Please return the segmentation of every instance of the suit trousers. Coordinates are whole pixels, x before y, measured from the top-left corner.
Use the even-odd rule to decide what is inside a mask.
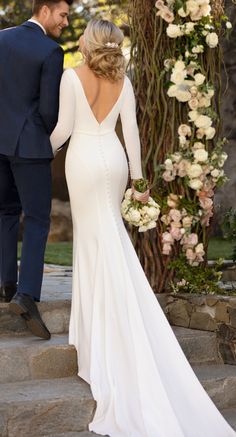
[[[17,292],[29,295],[37,301],[40,301],[41,288],[43,275],[44,254],[50,225],[51,197],[52,188],[51,171],[51,159],[29,159],[16,156],[12,157],[0,154],[0,284],[5,284],[11,282],[17,282],[18,277],[17,260],[17,247],[20,216],[23,210],[24,218],[24,224],[22,250]]]

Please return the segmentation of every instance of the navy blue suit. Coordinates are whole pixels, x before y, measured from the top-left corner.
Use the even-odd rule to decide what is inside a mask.
[[[35,300],[40,300],[45,248],[50,224],[51,194],[51,161],[53,155],[49,137],[57,122],[59,101],[59,88],[63,67],[64,53],[60,46],[48,37],[38,25],[32,22],[27,22],[19,26],[0,31],[0,191],[0,285],[17,281],[17,244],[19,221],[19,217],[23,209],[24,217],[24,231],[21,264],[19,275],[18,292],[31,295]]]

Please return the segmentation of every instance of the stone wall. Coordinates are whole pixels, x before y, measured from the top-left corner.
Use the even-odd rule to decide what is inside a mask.
[[[164,294],[160,295],[157,295],[158,300],[162,307],[171,325],[184,327],[201,330],[217,332],[220,352],[225,363],[230,364],[236,364],[236,296],[232,297],[228,296],[204,295],[198,295],[180,294],[176,295],[170,294]]]

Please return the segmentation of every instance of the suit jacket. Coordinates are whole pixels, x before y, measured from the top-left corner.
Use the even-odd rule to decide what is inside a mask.
[[[59,102],[59,89],[63,66],[64,52],[57,43],[44,34],[43,30],[36,24],[31,22],[26,22],[19,26],[0,31],[0,154],[11,156],[15,155],[26,158],[52,158],[53,154],[49,138],[57,122]]]

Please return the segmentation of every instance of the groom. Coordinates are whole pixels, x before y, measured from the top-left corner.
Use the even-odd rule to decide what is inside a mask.
[[[33,334],[45,339],[50,339],[50,333],[41,319],[36,304],[40,299],[45,248],[50,224],[51,192],[51,169],[50,165],[53,154],[49,138],[57,122],[59,98],[59,88],[63,67],[64,53],[60,46],[49,37],[58,38],[63,30],[68,24],[69,7],[74,0],[33,0],[33,15],[31,19],[19,26],[0,31],[0,57],[1,61],[0,76],[0,302],[10,302],[10,310],[23,317]],[[24,214],[24,231],[19,279],[17,287],[17,246],[19,219],[22,210]]]

